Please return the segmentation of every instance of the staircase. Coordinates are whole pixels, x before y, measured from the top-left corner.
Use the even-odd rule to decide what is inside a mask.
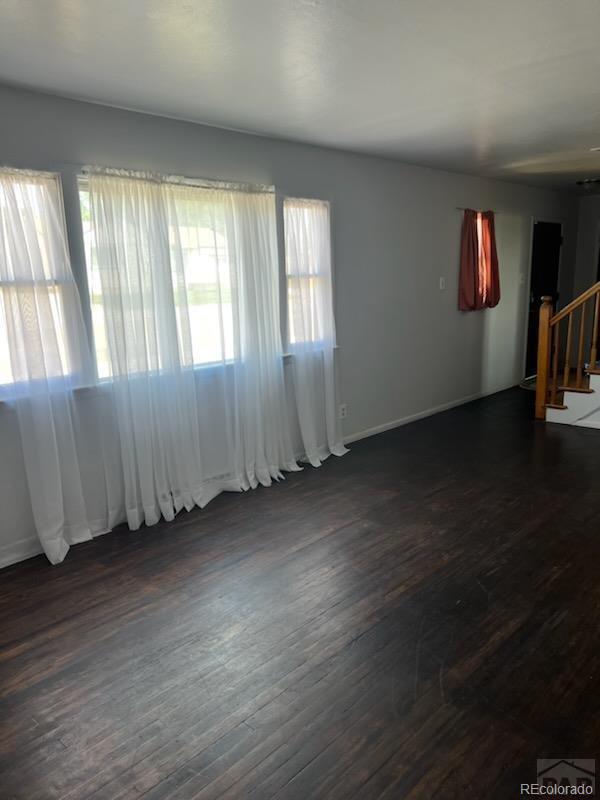
[[[540,309],[537,364],[536,399],[536,418],[556,423],[600,428],[600,370],[598,366],[598,328],[600,312],[600,282],[598,282],[555,315],[550,297],[543,297]]]
[[[587,393],[566,390],[563,394],[562,403],[556,407],[548,406],[546,410],[546,421],[551,422],[589,427],[600,428],[600,374],[594,374],[590,376],[589,389]]]

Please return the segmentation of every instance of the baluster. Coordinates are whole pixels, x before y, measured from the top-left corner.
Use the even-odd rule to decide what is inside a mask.
[[[586,313],[586,303],[584,302],[581,307],[580,325],[579,332],[579,338],[578,357],[576,377],[576,388],[582,388],[583,371],[584,357],[583,359],[584,347],[585,319]]]
[[[572,337],[572,327],[573,315],[569,313],[568,320],[568,326],[566,347],[564,372],[563,379],[563,384],[565,388],[569,386],[570,370],[570,356]]]
[[[600,293],[596,293],[595,303],[594,318],[593,322],[590,359],[590,364],[589,366],[590,370],[596,370],[597,354],[598,322],[600,306]]]
[[[554,341],[553,364],[552,374],[551,397],[550,401],[552,405],[556,405],[556,398],[558,382],[558,362],[559,340],[559,329],[560,321],[554,327]]]

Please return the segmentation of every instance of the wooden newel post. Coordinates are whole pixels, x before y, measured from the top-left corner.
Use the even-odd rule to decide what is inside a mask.
[[[552,296],[543,296],[539,314],[538,350],[537,355],[537,368],[535,414],[536,419],[545,419],[548,387],[548,380],[551,350],[551,343],[550,320],[553,314]]]

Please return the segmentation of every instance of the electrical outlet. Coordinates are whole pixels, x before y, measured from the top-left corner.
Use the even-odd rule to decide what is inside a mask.
[[[346,403],[342,403],[339,407],[339,418],[342,419],[346,419],[348,416],[348,408]]]

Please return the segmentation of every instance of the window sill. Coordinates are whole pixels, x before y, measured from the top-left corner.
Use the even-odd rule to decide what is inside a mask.
[[[72,390],[75,396],[92,397],[105,395],[109,390],[113,383],[112,379],[107,378],[101,380],[95,384],[76,387]],[[236,362],[232,361],[227,361],[208,364],[198,365],[194,366],[192,370],[196,378],[213,373],[217,373],[223,369],[231,366]],[[290,363],[295,358],[296,354],[292,351],[281,354],[284,365]],[[0,407],[4,405],[10,405],[12,401],[0,400]],[[340,349],[338,345],[334,345],[333,349],[336,351]]]

